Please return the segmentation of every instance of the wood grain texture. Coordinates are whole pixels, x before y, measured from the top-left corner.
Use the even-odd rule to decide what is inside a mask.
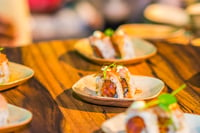
[[[93,64],[83,58],[74,51],[74,45],[77,40],[68,40],[66,41],[58,41],[42,42],[24,47],[12,48],[5,48],[5,52],[10,60],[14,62],[20,63],[32,68],[35,72],[34,77],[27,82],[17,87],[15,87],[1,93],[5,96],[9,103],[28,109],[33,113],[33,120],[27,127],[15,132],[30,133],[65,133],[78,133],[82,132],[89,133],[99,133],[101,132],[100,128],[102,123],[106,120],[126,110],[126,108],[103,106],[95,105],[81,100],[77,95],[72,92],[71,88],[74,83],[82,77],[86,75],[95,73],[100,70],[101,66]],[[158,53],[147,61],[137,64],[127,66],[132,74],[150,76],[159,78],[165,82],[166,86],[165,91],[171,92],[177,88],[183,83],[187,83],[187,88],[180,92],[177,96],[180,105],[184,112],[200,114],[200,88],[199,84],[200,66],[200,47],[195,47],[188,45],[175,45],[162,42],[156,42],[155,45],[158,49]]]

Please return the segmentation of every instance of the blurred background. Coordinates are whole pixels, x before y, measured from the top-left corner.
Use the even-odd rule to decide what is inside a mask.
[[[0,45],[24,45],[33,42],[49,40],[74,38],[78,38],[85,37],[89,35],[95,30],[103,30],[107,28],[111,28],[116,29],[119,25],[127,23],[149,23],[149,21],[143,17],[143,13],[145,8],[149,5],[153,3],[160,3],[177,7],[184,8],[189,5],[200,1],[196,0],[16,0],[0,0]]]

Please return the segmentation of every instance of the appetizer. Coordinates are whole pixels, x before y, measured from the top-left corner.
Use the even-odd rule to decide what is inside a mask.
[[[152,101],[145,103],[147,102],[141,101],[137,101],[133,103],[126,113],[126,132],[129,133],[189,133],[189,129],[187,126],[183,113],[178,106],[176,98],[174,97],[175,93],[173,94],[163,94],[159,96],[157,100]],[[186,86],[182,86],[179,90],[184,88]]]
[[[135,54],[134,47],[131,40],[124,32],[119,30],[120,31],[118,31],[114,34],[113,34],[111,38],[112,42],[112,43],[114,46],[114,47],[120,58],[125,59],[129,59],[135,57]]]
[[[6,125],[8,121],[8,117],[9,113],[8,110],[8,106],[7,102],[4,97],[0,94],[0,126],[2,126]]]
[[[109,29],[107,29],[104,33],[100,31],[95,31],[92,36],[89,37],[89,41],[91,46],[93,50],[93,54],[98,57],[108,59],[115,59],[119,58],[124,59],[129,59],[135,57],[135,53],[133,45],[131,40],[123,31],[119,31],[115,32],[113,30]]]
[[[93,50],[94,51],[94,55],[98,57],[107,59],[111,58],[115,58],[117,55],[117,53],[115,51],[111,41],[110,37],[105,35],[103,32],[99,31],[95,31],[91,37],[89,37],[89,40]]]
[[[5,54],[4,54],[0,52],[0,79],[0,84],[8,81],[9,80],[9,76],[10,74],[8,64],[8,60]],[[0,50],[1,52],[2,48],[0,48]]]
[[[100,96],[106,97],[123,98],[133,98],[135,93],[136,88],[134,84],[133,84],[134,82],[129,71],[126,67],[120,65],[112,64],[111,65],[102,67],[101,72],[96,75],[96,83],[97,95]]]

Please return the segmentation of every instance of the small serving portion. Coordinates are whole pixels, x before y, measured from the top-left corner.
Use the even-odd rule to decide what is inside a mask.
[[[4,83],[9,81],[10,71],[9,72],[8,60],[5,54],[1,53],[2,48],[0,48],[0,84]]]
[[[114,31],[110,30],[106,30],[105,32],[97,31],[95,31],[92,35],[87,38],[82,39],[76,42],[75,46],[74,47],[77,52],[84,57],[89,60],[95,63],[102,65],[102,64],[116,62],[116,63],[131,64],[140,62],[151,57],[152,56],[156,54],[157,50],[157,48],[152,44],[151,43],[139,38],[131,37],[127,35],[121,30]]]
[[[149,104],[142,101],[138,101],[134,103],[133,103],[129,109],[127,110],[126,115],[127,115],[125,120],[126,124],[126,132],[129,133],[141,133],[145,132],[150,133],[189,133],[189,131],[188,126],[185,120],[183,112],[179,108],[177,103],[171,104],[169,106],[167,110],[162,108],[162,106],[154,106],[146,108],[146,106]]]
[[[85,76],[75,83],[72,87],[73,91],[78,95],[84,100],[93,103],[103,105],[115,106],[126,107],[130,105],[134,100],[144,100],[151,99],[155,97],[161,92],[164,87],[164,83],[160,80],[152,77],[140,76],[131,75],[131,74],[128,69],[124,66],[114,64],[110,64],[112,65],[102,67],[100,72],[95,74]]]
[[[183,112],[182,112],[178,106],[177,101],[174,95],[185,87],[185,85],[182,85],[179,89],[175,90],[172,94],[162,93],[158,98],[148,102],[142,101],[137,101],[133,103],[132,104],[127,110],[126,112],[112,118],[103,123],[102,128],[106,133],[118,133],[122,132],[131,133],[188,133],[193,131],[189,128],[189,127]]]
[[[124,33],[123,31],[119,31],[115,32],[113,30],[109,29],[107,29],[104,33],[100,31],[95,31],[92,36],[89,37],[89,41],[91,46],[93,50],[93,54],[96,56],[100,58],[111,59],[127,59],[134,58],[135,56],[135,52],[134,48],[132,44],[131,38]]]
[[[133,98],[135,94],[136,88],[135,83],[134,85],[134,80],[129,71],[127,68],[121,65],[119,65],[111,64],[110,66],[106,66],[102,67],[101,72],[96,75],[96,81],[97,95],[100,96],[108,97],[121,98]]]
[[[0,47],[0,91],[2,91],[13,87],[21,84],[30,78],[34,75],[34,71],[30,68],[23,65],[12,62],[9,61],[6,55],[1,52],[4,49]]]
[[[133,103],[126,112],[126,120],[125,118],[126,132],[129,133],[140,133],[144,132],[151,133],[189,133],[189,129],[184,117],[183,113],[180,109],[177,103],[177,101],[174,95],[181,90],[187,86],[184,84],[178,89],[171,93],[173,94],[164,93],[157,97],[159,98],[157,99],[149,102],[139,101]]]
[[[6,126],[4,125],[8,124],[8,118],[9,114],[8,109],[8,104],[5,98],[0,94],[0,128],[2,126]]]

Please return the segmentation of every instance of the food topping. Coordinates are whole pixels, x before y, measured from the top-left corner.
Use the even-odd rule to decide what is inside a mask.
[[[116,90],[116,85],[112,82],[109,80],[105,80],[103,84],[103,86],[101,90],[102,92],[102,96],[113,97],[117,97]]]

